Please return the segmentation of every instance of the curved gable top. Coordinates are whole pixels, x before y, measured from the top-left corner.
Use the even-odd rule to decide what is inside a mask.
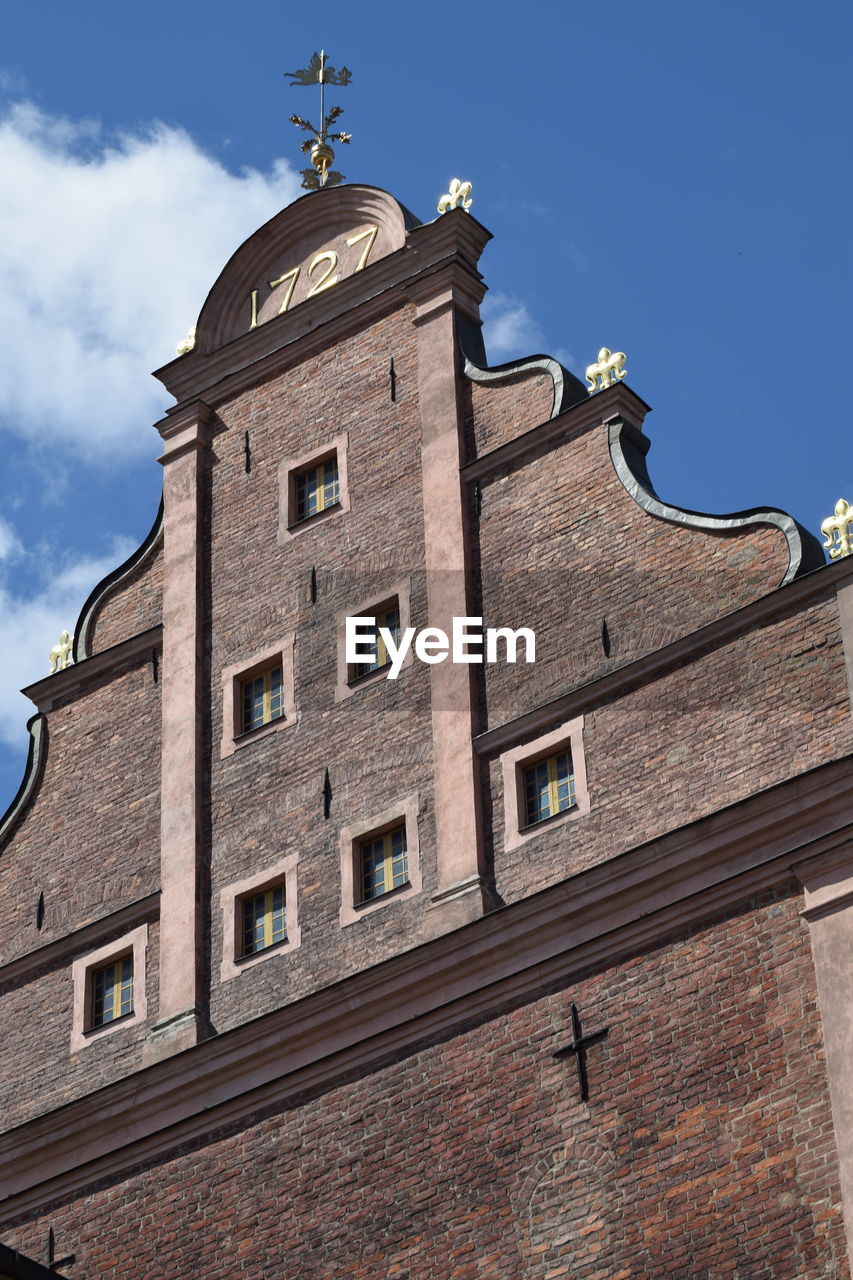
[[[283,210],[246,240],[230,259],[210,291],[198,319],[195,350],[205,355],[287,310],[291,310],[349,276],[405,246],[406,232],[421,223],[389,194],[374,187],[347,185],[309,193]]]

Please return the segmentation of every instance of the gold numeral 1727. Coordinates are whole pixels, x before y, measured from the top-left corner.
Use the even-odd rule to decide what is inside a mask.
[[[324,270],[305,296],[307,299],[329,288],[339,281],[340,273],[333,274],[338,264],[338,254],[333,251],[325,251],[316,255],[307,268],[307,274],[310,279],[321,264],[327,264]],[[290,307],[301,270],[301,266],[296,266],[277,278],[268,282],[270,290],[287,284],[278,311],[279,315],[285,313]],[[377,225],[371,225],[361,232],[347,239],[346,243],[348,247],[365,244],[353,273],[363,270],[366,265],[379,229]],[[251,312],[250,329],[255,329],[259,323],[259,289],[253,289],[250,295]]]
[[[348,238],[346,242],[351,248],[363,240],[367,241],[358,263],[355,268],[355,272],[361,271],[364,268],[378,232],[378,226],[374,225],[369,227],[364,231],[350,238]]]
[[[300,273],[300,267],[297,266],[276,279],[269,282],[269,286],[272,290],[286,281],[290,282],[280,306],[278,314],[286,312],[292,299],[294,290]]]

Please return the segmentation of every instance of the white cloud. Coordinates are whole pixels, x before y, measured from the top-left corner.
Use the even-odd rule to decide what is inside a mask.
[[[71,563],[53,562],[46,572],[43,566],[50,563],[41,551],[23,551],[10,527],[3,524],[23,554],[29,570],[42,570],[36,586],[30,591],[23,590],[5,578],[0,578],[0,652],[3,656],[3,678],[0,682],[0,742],[19,750],[26,739],[25,725],[36,708],[17,690],[49,674],[48,654],[64,628],[72,633],[83,603],[96,583],[125,559],[136,546],[130,539],[116,539],[108,554],[100,557],[84,556]],[[16,574],[16,583],[32,583],[36,577],[35,571]]]
[[[546,351],[545,340],[542,332],[523,301],[515,297],[500,292],[487,295],[481,307],[486,348],[490,365]]]
[[[0,92],[11,94],[23,94],[27,89],[26,79],[21,70],[17,68],[6,67],[0,69]]]
[[[0,563],[14,559],[22,553],[23,548],[12,526],[0,515]]]
[[[113,458],[151,449],[149,425],[169,406],[170,397],[149,372],[174,357],[174,347],[195,321],[209,288],[238,243],[300,193],[297,176],[285,161],[276,161],[268,174],[246,169],[235,177],[182,131],[156,122],[143,131],[107,137],[97,121],[73,121],[47,115],[29,103],[17,103],[0,120],[0,164],[5,192],[0,209],[0,324],[5,338],[0,350],[0,419],[5,427],[33,441],[88,457]]]

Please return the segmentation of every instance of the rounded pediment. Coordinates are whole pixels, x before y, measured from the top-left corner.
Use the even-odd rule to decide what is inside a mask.
[[[421,224],[389,194],[377,188],[358,185],[344,185],[308,194],[283,210],[252,235],[232,256],[208,295],[198,320],[195,347],[205,355],[285,312],[289,312],[404,246],[407,230]]]

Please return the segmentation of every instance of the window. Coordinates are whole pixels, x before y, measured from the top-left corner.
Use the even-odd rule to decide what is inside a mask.
[[[223,720],[220,755],[223,759],[231,755],[239,748],[280,729],[296,725],[296,715],[294,694],[293,655],[294,637],[291,633],[273,648],[255,654],[221,671]]]
[[[286,939],[285,885],[279,884],[260,893],[242,900],[242,956],[254,955]]]
[[[130,932],[94,950],[75,958],[72,963],[73,1017],[69,1047],[73,1053],[88,1047],[105,1036],[123,1032],[147,1019],[145,960],[148,937],[148,925],[142,924]]]
[[[242,681],[242,713],[241,728],[244,733],[261,727],[284,715],[283,690],[283,669],[280,664]]]
[[[381,626],[390,632],[396,645],[411,624],[411,584],[409,579],[401,579],[392,583],[385,581],[371,597],[350,603],[336,615],[337,651],[337,677],[334,697],[337,702],[358,694],[364,689],[376,683],[385,683],[390,658],[384,642],[378,633]],[[346,640],[347,618],[375,618],[375,630],[371,656],[370,634],[366,624],[359,624],[358,652],[362,656],[371,658],[368,662],[346,663]],[[400,675],[413,664],[413,651],[410,646],[401,664]]]
[[[354,924],[376,910],[387,909],[404,898],[421,892],[422,882],[419,849],[418,817],[420,806],[419,795],[414,794],[400,800],[393,806],[365,820],[356,822],[341,830],[340,839],[341,861],[341,902],[340,921],[342,926]]]
[[[566,750],[547,757],[523,769],[526,826],[543,821],[568,809],[574,805],[574,778],[570,752]]]
[[[368,902],[408,883],[408,863],[405,825],[403,824],[374,838],[360,843],[361,901]]]
[[[401,630],[400,623],[400,607],[396,599],[390,603],[372,610],[367,616],[374,616],[376,628],[371,646],[366,637],[360,642],[360,649],[363,656],[367,657],[372,648],[372,657],[370,662],[363,662],[350,666],[349,678],[351,682],[381,669],[390,663],[390,657],[384,641],[379,633],[379,628],[384,628],[390,632],[395,644],[399,644]]]
[[[282,544],[324,523],[326,519],[335,517],[350,509],[347,484],[347,460],[348,438],[345,433],[315,447],[312,452],[280,463],[278,468],[279,486],[279,518],[278,541]]]
[[[336,455],[298,473],[295,477],[296,498],[295,515],[295,522],[299,523],[316,515],[339,502],[339,479],[337,459]]]
[[[577,717],[522,745],[514,747],[502,753],[498,762],[502,776],[504,796],[504,851],[509,852],[535,837],[546,838],[544,833],[587,814],[590,807],[583,746],[583,717]]]
[[[235,978],[258,963],[268,962],[300,947],[301,933],[298,919],[297,880],[298,855],[291,854],[280,861],[238,882],[230,884],[220,890],[222,917],[222,958],[220,974],[223,982]]]
[[[92,972],[92,1028],[101,1027],[133,1012],[133,955],[128,955]]]

